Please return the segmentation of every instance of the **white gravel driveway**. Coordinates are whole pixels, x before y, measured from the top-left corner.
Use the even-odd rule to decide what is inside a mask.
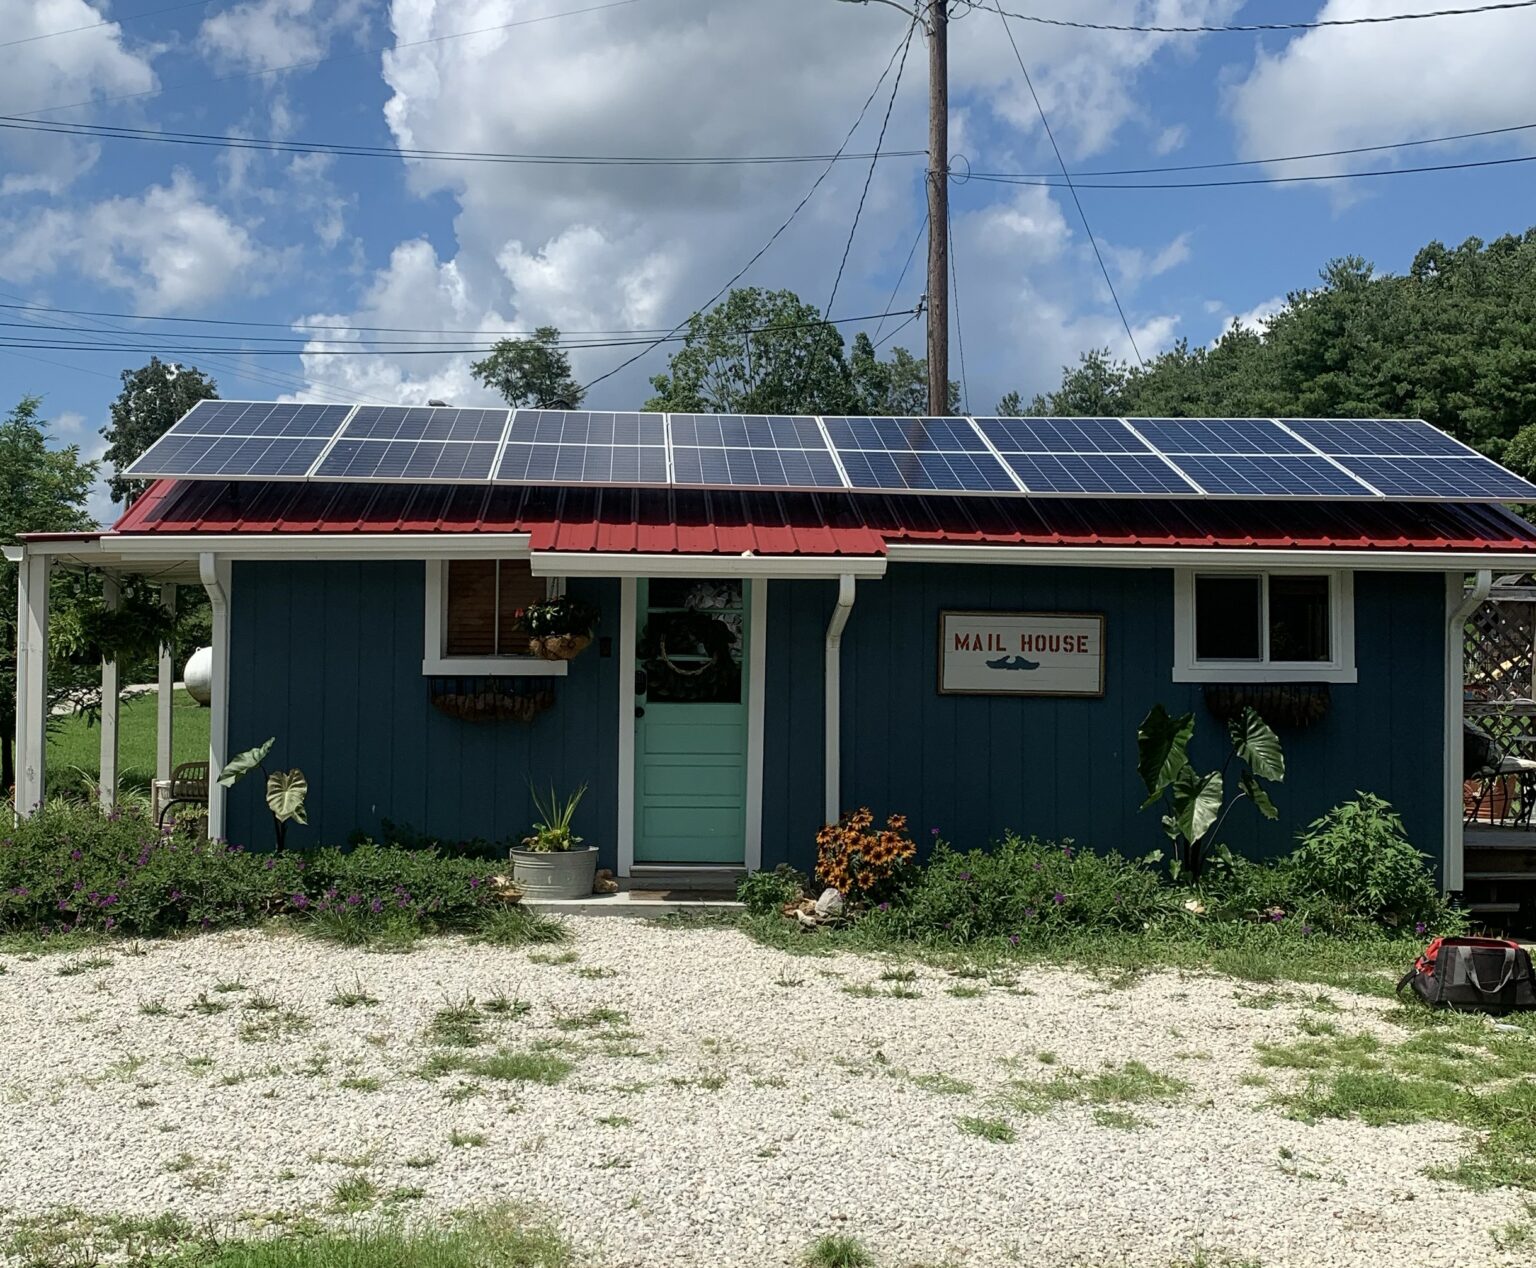
[[[1121,989],[1077,972],[1028,970],[1017,982],[957,977],[919,965],[915,982],[880,978],[897,967],[875,958],[789,958],[733,932],[586,918],[569,948],[496,949],[441,939],[399,956],[341,950],[293,935],[226,933],[83,956],[0,957],[0,1208],[22,1216],[67,1203],[94,1213],[177,1213],[243,1228],[344,1207],[420,1214],[523,1198],[549,1211],[592,1265],[786,1265],[825,1232],[859,1237],[885,1265],[1171,1266],[1206,1250],[1212,1264],[1456,1266],[1521,1262],[1497,1249],[1491,1232],[1523,1215],[1519,1193],[1475,1193],[1424,1179],[1423,1167],[1456,1156],[1458,1132],[1440,1125],[1376,1129],[1352,1121],[1302,1125],[1265,1105],[1277,1085],[1254,1086],[1256,1042],[1296,1038],[1317,988],[1278,989],[1165,973]],[[1021,1106],[1014,1083],[1040,1084],[1130,1061],[1189,1085],[1160,1104]],[[1329,990],[1338,1026],[1403,1037],[1380,1018],[1388,1004]],[[501,1075],[531,1072],[570,1062],[565,1080],[550,1085]],[[466,995],[477,1001],[476,1020],[433,1018]]]

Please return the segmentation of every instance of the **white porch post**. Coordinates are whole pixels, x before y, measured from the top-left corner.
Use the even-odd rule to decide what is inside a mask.
[[[618,640],[618,713],[617,830],[617,875],[627,878],[632,872],[634,858],[635,780],[636,636],[637,612],[637,579],[632,575],[620,579],[621,601]]]
[[[1491,570],[1477,571],[1471,590],[1465,588],[1465,576],[1460,571],[1446,575],[1446,636],[1444,665],[1444,748],[1445,752],[1443,828],[1442,889],[1453,895],[1459,895],[1464,887],[1464,812],[1463,805],[1465,625],[1471,614],[1487,597],[1492,585]]]
[[[33,555],[23,550],[19,563],[17,640],[17,721],[15,743],[16,788],[14,805],[19,816],[27,817],[36,811],[43,802],[46,776],[47,661],[50,561],[48,555]]]
[[[212,622],[212,660],[210,712],[208,834],[210,839],[224,839],[227,829],[226,814],[227,790],[218,783],[218,774],[228,762],[228,732],[231,564],[228,558],[205,552],[199,555],[199,575],[210,599]]]
[[[169,643],[161,645],[158,658],[156,752],[155,780],[168,782],[172,773],[173,741],[173,698],[175,675],[174,647]],[[172,582],[160,586],[160,604],[167,613],[174,614],[176,610],[176,587]]]
[[[845,574],[839,578],[838,596],[826,635],[824,680],[825,694],[824,823],[835,823],[842,812],[840,778],[840,655],[842,636],[856,597],[856,580],[853,575]]]
[[[121,685],[119,664],[115,656],[103,659],[101,667],[99,797],[102,810],[110,812],[116,805],[119,777],[119,725]],[[103,580],[103,599],[105,610],[114,611],[119,607],[121,595],[120,581],[114,576],[106,575]]]

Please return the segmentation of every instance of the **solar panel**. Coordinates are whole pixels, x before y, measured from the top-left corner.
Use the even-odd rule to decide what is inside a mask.
[[[466,481],[483,482],[490,478],[499,443],[416,440],[355,440],[344,436],[336,441],[314,472],[316,479],[393,481],[398,480],[448,483]]]
[[[123,474],[136,478],[337,480],[351,482],[496,483],[1075,497],[1397,499],[1536,502],[1536,487],[1420,420],[934,417],[916,418],[620,412],[206,401],[198,404]]]
[[[1262,497],[1277,496],[1320,498],[1357,498],[1373,496],[1372,491],[1324,457],[1313,455],[1170,455],[1171,460],[1208,494],[1220,496]]]
[[[994,417],[975,420],[987,440],[1001,453],[1062,453],[1083,454],[1150,453],[1149,445],[1132,432],[1123,419],[1091,418],[1082,419]]]
[[[393,407],[359,406],[340,435],[345,439],[403,440],[430,440],[499,443],[506,427],[509,411],[505,409],[460,409],[441,407]]]
[[[185,477],[190,478],[302,478],[352,411],[352,406],[261,402],[201,401],[123,472],[133,478]]]
[[[850,488],[863,491],[947,491],[971,493],[1018,492],[1018,486],[967,418],[824,418],[827,432]]]

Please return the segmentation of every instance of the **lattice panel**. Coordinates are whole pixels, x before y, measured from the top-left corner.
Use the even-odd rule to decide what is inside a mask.
[[[1477,608],[1466,625],[1465,666],[1465,683],[1471,695],[1488,702],[1536,698],[1536,655],[1532,652],[1536,639],[1536,604],[1489,599]]]

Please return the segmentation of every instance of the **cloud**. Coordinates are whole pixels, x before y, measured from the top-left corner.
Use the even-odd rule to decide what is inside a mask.
[[[1227,315],[1221,327],[1223,333],[1234,327],[1260,334],[1265,333],[1269,320],[1287,305],[1287,297],[1283,295],[1276,295],[1253,306],[1245,312]]]
[[[1377,144],[1497,127],[1530,119],[1536,109],[1536,76],[1530,72],[1536,27],[1529,12],[1505,12],[1466,17],[1309,31],[1289,41],[1277,53],[1260,52],[1250,73],[1226,91],[1225,108],[1236,129],[1239,151],[1248,158]],[[1335,172],[1407,162],[1405,156],[1379,153],[1286,166],[1292,173]],[[1327,20],[1401,12],[1400,0],[1328,0],[1318,16]],[[1414,157],[1443,156],[1466,145],[1419,150]]]
[[[1160,156],[1165,156],[1179,149],[1186,143],[1188,136],[1188,128],[1182,124],[1166,127],[1159,132],[1153,143],[1153,152]]]
[[[28,37],[100,23],[105,15],[82,0],[0,0],[0,29],[11,43],[0,50],[0,113],[14,115],[106,96],[149,91],[157,84],[148,53],[128,52],[123,46],[121,28],[115,24],[55,39],[32,39]],[[0,157],[6,172],[0,180],[0,195],[36,193],[58,194],[94,163],[100,150],[96,144],[50,134],[8,130],[0,140]],[[69,117],[76,120],[88,117],[73,111]]]
[[[830,153],[839,143],[904,34],[900,19],[884,6],[835,5],[822,0],[660,1],[452,39],[443,36],[563,13],[569,0],[392,0],[389,21],[398,45],[383,55],[387,123],[400,146],[467,150],[658,155]],[[478,165],[413,160],[405,164],[409,189],[421,198],[448,196],[457,205],[452,245],[403,242],[347,319],[359,324],[533,326],[550,323],[568,330],[670,326],[710,298],[776,231],[816,178],[817,165],[580,166]],[[1018,385],[1018,348],[1056,344],[1060,313],[1102,318],[1108,302],[1089,256],[1049,190],[1017,190],[962,221],[955,238],[971,364],[996,360],[1009,386]],[[1146,130],[1136,84],[1160,57],[1185,57],[1198,41],[1031,30],[1023,45],[1040,65],[1039,85],[1071,155],[1104,146],[1124,127]],[[1043,138],[997,16],[978,7],[954,22],[952,124],[954,143],[980,167],[1041,163]],[[837,315],[883,312],[923,215],[922,160],[881,161],[871,182],[837,301]],[[825,306],[869,169],[851,161],[832,170],[795,222],[738,284],[792,289]],[[469,392],[464,364],[350,357],[328,374],[390,399]],[[926,52],[920,37],[912,42],[886,135],[886,149],[922,148],[926,135]],[[1134,16],[1168,21],[1218,17],[1236,10],[1239,0],[1139,0]],[[601,385],[593,404],[635,404],[665,362],[659,352]],[[613,368],[629,350],[593,349],[573,354],[576,376],[585,382]],[[871,149],[890,100],[890,79],[876,96],[853,149]],[[413,320],[378,322],[364,315],[391,310],[405,276],[421,287],[397,306]],[[914,305],[924,286],[918,260],[895,299],[897,308]],[[1124,0],[1082,0],[1084,17],[1124,15]],[[922,327],[912,326],[899,340],[919,347]],[[1031,304],[1037,292],[1056,305],[1047,315]],[[1030,365],[1051,375],[1051,360],[1029,356]]]
[[[224,66],[253,70],[264,70],[317,59],[327,55],[333,35],[349,26],[361,35],[364,0],[249,0],[207,17],[198,32],[198,44],[205,54]]]
[[[1183,232],[1159,249],[1152,251],[1137,247],[1123,247],[1105,243],[1101,244],[1104,253],[1113,265],[1124,290],[1133,291],[1148,279],[1157,277],[1190,260],[1189,232]]]
[[[26,282],[69,268],[97,283],[130,293],[142,309],[152,311],[197,310],[229,291],[250,284],[264,255],[246,229],[203,200],[190,175],[178,170],[168,185],[150,186],[142,196],[113,198],[78,209],[51,209],[11,224],[0,254],[0,275]]]

